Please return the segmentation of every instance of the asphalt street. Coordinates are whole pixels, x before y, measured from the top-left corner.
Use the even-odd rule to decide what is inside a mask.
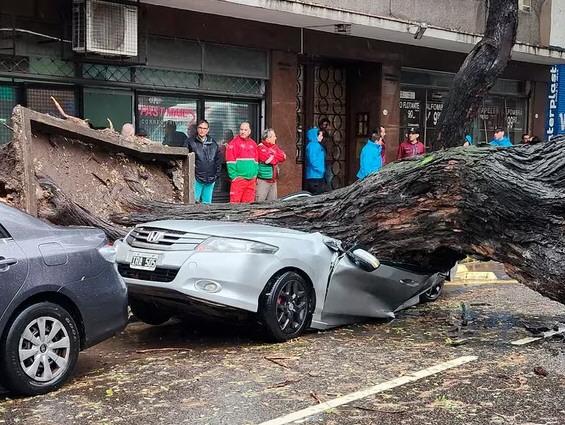
[[[0,424],[40,423],[45,424],[234,424],[289,423],[340,424],[565,424],[565,340],[558,337],[515,347],[509,342],[532,335],[524,327],[550,327],[557,322],[565,322],[565,306],[551,301],[517,283],[504,282],[484,284],[449,284],[439,302],[413,307],[391,321],[373,321],[323,332],[313,332],[285,344],[269,344],[262,341],[260,332],[244,324],[207,324],[172,321],[157,327],[134,322],[120,335],[82,353],[75,377],[59,391],[35,398],[12,398],[6,393],[0,401]],[[419,372],[462,358],[473,360],[427,376]],[[296,422],[284,417],[307,408],[314,409]],[[341,403],[340,398],[354,393],[362,395],[352,401]]]

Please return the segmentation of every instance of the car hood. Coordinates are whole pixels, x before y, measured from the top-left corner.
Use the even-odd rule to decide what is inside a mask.
[[[264,236],[269,237],[284,236],[307,237],[311,234],[290,229],[271,226],[267,225],[233,222],[189,220],[165,220],[145,223],[137,227],[165,229],[184,232],[226,237],[253,238]]]

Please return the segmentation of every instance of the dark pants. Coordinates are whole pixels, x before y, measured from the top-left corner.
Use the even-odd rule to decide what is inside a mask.
[[[321,178],[323,179],[306,179],[305,182],[305,190],[306,190],[315,195],[318,195],[325,192],[327,190],[326,186],[325,179]]]

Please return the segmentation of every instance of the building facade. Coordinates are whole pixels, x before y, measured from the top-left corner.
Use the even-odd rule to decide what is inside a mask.
[[[324,117],[331,121],[327,153],[328,167],[327,180],[334,189],[355,181],[360,150],[370,129],[382,124],[387,130],[387,161],[395,160],[397,146],[409,128],[418,127],[425,144],[434,138],[437,121],[454,75],[484,28],[486,17],[485,0],[391,0],[382,2],[343,0],[338,8],[331,0],[302,1],[294,0],[151,0],[137,1],[20,0],[0,7],[0,125],[0,142],[10,140],[9,117],[14,104],[20,103],[41,112],[57,114],[50,97],[54,96],[68,113],[89,119],[94,127],[108,127],[108,118],[116,128],[127,122],[134,123],[138,132],[157,142],[164,142],[166,122],[173,122],[177,130],[190,135],[198,118],[209,120],[212,134],[219,142],[227,142],[238,130],[241,120],[251,121],[256,139],[265,126],[276,128],[279,142],[288,155],[279,186],[281,195],[302,189],[305,131]],[[551,64],[565,63],[564,43],[558,18],[565,16],[564,0],[520,0],[520,25],[512,62],[486,99],[469,131],[477,141],[488,141],[495,127],[505,127],[513,142],[519,142],[522,132],[544,135],[546,106]],[[225,199],[229,182],[223,178],[216,199]],[[126,17],[135,9],[136,21]],[[135,46],[131,40],[135,31]]]

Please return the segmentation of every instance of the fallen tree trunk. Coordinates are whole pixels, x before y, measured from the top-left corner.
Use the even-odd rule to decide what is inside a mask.
[[[388,165],[378,173],[348,187],[308,199],[246,205],[186,205],[130,200],[122,207],[132,213],[111,215],[111,221],[128,226],[148,221],[170,219],[211,219],[263,223],[307,231],[318,231],[351,243],[364,244],[381,258],[412,263],[435,269],[447,269],[458,259],[468,255],[504,263],[510,275],[549,298],[565,303],[565,141],[499,150],[491,148],[458,148]]]
[[[474,46],[454,78],[450,94],[444,105],[438,124],[437,138],[432,143],[434,150],[451,147],[461,146],[464,141],[465,132],[468,125],[476,116],[483,99],[487,93],[494,85],[497,79],[503,72],[510,60],[512,49],[515,43],[518,24],[518,0],[489,0],[487,3],[489,8],[487,21],[483,39]]]

